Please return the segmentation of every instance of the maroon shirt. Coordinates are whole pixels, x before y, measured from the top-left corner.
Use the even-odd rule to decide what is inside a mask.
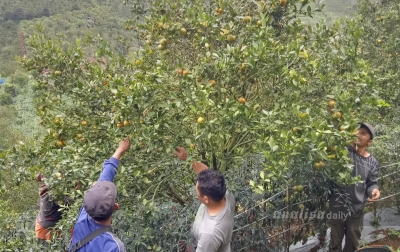
[[[60,207],[55,201],[51,200],[49,195],[47,186],[43,183],[39,188],[40,202],[40,208],[39,213],[37,217],[37,220],[40,226],[44,227],[42,228],[47,228],[54,227],[58,221],[62,219],[62,213],[59,211]]]

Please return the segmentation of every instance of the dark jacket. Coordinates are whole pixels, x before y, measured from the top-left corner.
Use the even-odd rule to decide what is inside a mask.
[[[47,228],[54,227],[58,221],[62,219],[62,213],[59,211],[60,207],[56,202],[51,199],[48,193],[48,189],[46,185],[44,183],[39,187],[40,203],[40,209],[37,218],[38,223],[44,228]]]
[[[346,211],[350,210],[353,216],[360,216],[363,214],[366,201],[368,197],[371,197],[372,189],[379,189],[377,181],[379,174],[379,162],[371,155],[368,157],[364,157],[360,155],[354,150],[352,146],[348,147],[350,157],[354,166],[352,173],[353,177],[360,175],[362,182],[360,183],[342,187],[335,186],[331,192],[330,201],[330,210],[334,212],[341,211]]]

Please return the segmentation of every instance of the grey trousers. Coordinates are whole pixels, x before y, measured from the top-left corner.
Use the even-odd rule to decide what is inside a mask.
[[[331,231],[331,239],[329,248],[329,252],[353,252],[357,250],[359,246],[359,241],[361,233],[363,226],[363,219],[364,215],[362,214],[361,216],[353,217],[349,217],[345,220],[341,219],[330,219]],[[345,235],[345,245],[342,251],[342,242]]]

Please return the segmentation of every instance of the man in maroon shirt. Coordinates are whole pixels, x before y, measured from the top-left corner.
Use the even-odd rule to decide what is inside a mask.
[[[43,175],[39,174],[36,178],[37,181],[42,183],[39,188],[40,204],[40,209],[36,219],[35,229],[36,237],[41,241],[51,240],[51,228],[55,226],[58,221],[62,219],[62,213],[59,211],[60,207],[55,201],[51,199],[48,193],[48,188],[46,184],[42,181]]]

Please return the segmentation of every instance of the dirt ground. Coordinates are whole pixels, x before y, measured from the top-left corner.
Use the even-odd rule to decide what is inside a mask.
[[[398,236],[389,236],[387,232],[387,230],[378,230],[374,232],[384,234],[386,235],[386,237],[374,242],[373,242],[368,245],[386,245],[390,247],[394,250],[396,251],[396,250],[400,249],[400,237]]]

